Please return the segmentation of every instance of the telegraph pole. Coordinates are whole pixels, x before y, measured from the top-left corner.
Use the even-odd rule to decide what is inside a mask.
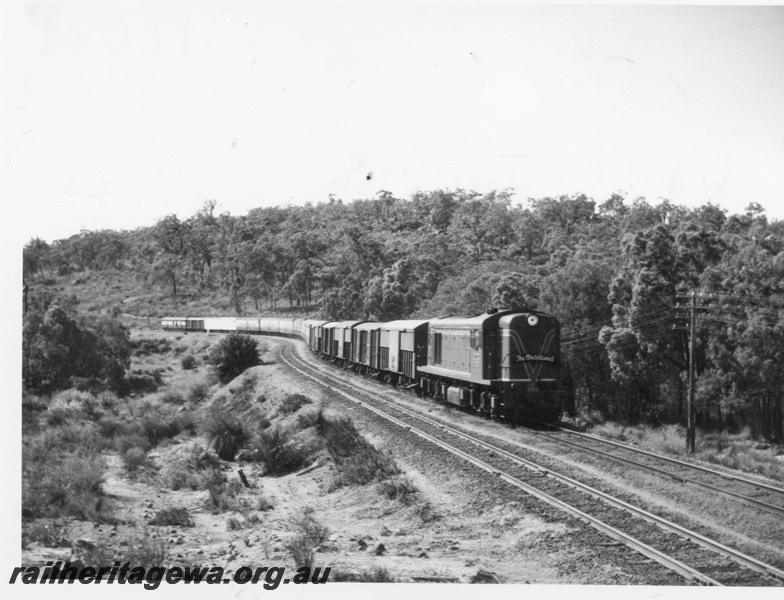
[[[696,305],[696,290],[692,290],[689,307],[690,311],[689,318],[689,385],[687,403],[687,433],[686,440],[688,453],[694,454],[695,450],[695,421],[694,417],[695,369],[695,341],[696,319],[695,313]]]
[[[692,290],[688,295],[684,294],[678,294],[678,300],[685,299],[689,301],[688,308],[689,310],[688,317],[682,316],[677,317],[680,319],[688,318],[688,323],[687,327],[672,327],[676,330],[688,330],[689,334],[688,363],[688,387],[686,407],[687,426],[686,429],[686,451],[692,454],[695,452],[696,438],[695,400],[696,382],[696,369],[695,367],[696,355],[695,349],[696,345],[696,326],[697,308],[705,308],[697,305],[697,294],[696,290]],[[685,308],[679,302],[676,308]]]

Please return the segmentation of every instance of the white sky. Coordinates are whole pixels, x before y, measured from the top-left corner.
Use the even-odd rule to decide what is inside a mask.
[[[243,214],[253,207],[325,201],[331,193],[346,201],[388,190],[403,198],[418,190],[461,187],[483,191],[513,187],[517,199],[584,192],[601,202],[615,191],[694,206],[711,201],[739,213],[751,200],[761,203],[772,217],[784,219],[784,8],[755,7],[452,5],[252,5],[227,1],[223,3],[31,3],[4,10],[4,84],[2,126],[2,186],[8,203],[18,208],[11,234],[19,246],[36,235],[48,240],[95,228],[129,228],[152,224],[167,213],[190,217],[207,199],[216,199],[219,211]]]

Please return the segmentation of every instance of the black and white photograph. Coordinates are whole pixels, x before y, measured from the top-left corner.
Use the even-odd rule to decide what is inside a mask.
[[[3,243],[4,537],[1,566],[9,597],[170,595],[174,597],[366,597],[368,593],[542,598],[717,597],[777,598],[784,583],[784,6],[494,3],[490,2],[9,2],[0,7],[2,53],[2,188],[6,212]]]

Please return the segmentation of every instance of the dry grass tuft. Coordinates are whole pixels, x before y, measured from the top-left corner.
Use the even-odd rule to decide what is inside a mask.
[[[215,406],[202,421],[201,426],[202,431],[212,443],[218,456],[224,460],[233,461],[237,454],[248,441],[250,436],[242,419],[229,411]]]
[[[344,417],[327,417],[320,428],[325,440],[327,449],[335,464],[339,474],[332,483],[331,489],[354,485],[363,485],[376,481],[380,481],[399,474],[400,471],[394,461],[389,455],[378,450],[359,433],[351,420]]]
[[[71,541],[68,532],[68,525],[64,521],[56,520],[36,520],[27,522],[23,522],[22,535],[22,542],[23,548],[29,546],[30,543],[37,543],[49,548],[62,547],[70,547]]]
[[[277,422],[274,426],[261,429],[255,435],[251,444],[254,453],[265,467],[267,474],[279,476],[297,471],[308,464],[318,450],[318,445],[314,442],[295,439],[291,429]]]
[[[278,408],[278,415],[285,416],[295,413],[305,406],[313,403],[309,398],[301,394],[296,393],[287,395],[281,402]]]
[[[31,518],[72,516],[81,519],[97,521],[106,520],[110,517],[103,511],[101,484],[107,469],[105,461],[98,451],[104,446],[94,424],[75,423],[42,430],[39,434],[23,439],[22,462],[22,497],[23,517]]]
[[[310,511],[305,510],[301,516],[292,519],[291,523],[296,532],[294,536],[287,542],[286,549],[290,552],[295,563],[299,567],[312,567],[314,564],[316,548],[324,542],[330,536],[330,531],[328,527],[313,517]]]
[[[149,521],[150,525],[174,526],[191,527],[195,524],[188,511],[186,508],[178,508],[173,507],[159,510],[154,517]]]
[[[419,490],[410,478],[405,475],[398,475],[382,481],[378,484],[379,492],[384,496],[392,500],[398,501],[403,504],[408,505],[414,504],[417,500],[419,495]]]

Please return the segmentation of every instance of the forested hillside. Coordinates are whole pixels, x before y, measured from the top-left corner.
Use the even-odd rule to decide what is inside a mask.
[[[169,215],[151,227],[130,231],[89,231],[49,244],[35,238],[24,249],[24,272],[29,291],[26,330],[39,333],[46,314],[58,300],[57,283],[104,274],[117,290],[134,289],[136,296],[148,298],[147,316],[159,316],[176,311],[222,314],[274,314],[284,310],[332,319],[389,319],[480,313],[491,307],[527,306],[553,314],[562,321],[563,375],[577,410],[629,422],[677,422],[683,419],[688,363],[688,334],[683,330],[686,300],[678,296],[697,292],[697,420],[704,428],[749,426],[756,437],[783,442],[784,354],[784,222],[767,220],[761,207],[751,203],[744,214],[732,215],[710,204],[692,210],[663,201],[654,207],[643,199],[629,201],[618,194],[600,203],[583,195],[535,199],[517,205],[508,191],[486,193],[437,190],[402,199],[381,191],[375,198],[345,203],[335,199],[314,205],[254,209],[244,216],[216,215],[212,201],[185,221]],[[106,312],[129,312],[107,286],[103,307]]]

